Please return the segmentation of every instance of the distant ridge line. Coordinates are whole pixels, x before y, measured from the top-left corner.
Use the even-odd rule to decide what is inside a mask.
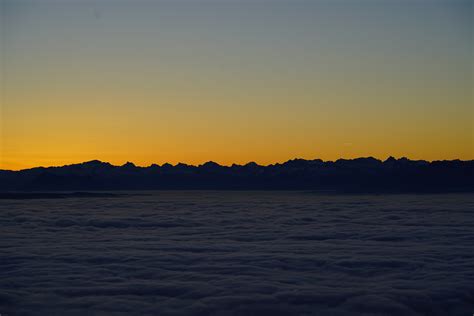
[[[451,159],[428,160],[418,159],[410,159],[406,157],[396,158],[391,156],[384,160],[372,157],[373,156],[364,156],[366,157],[348,158],[340,158],[336,160],[323,160],[318,158],[312,159],[295,158],[282,162],[278,162],[267,164],[259,164],[253,161],[250,161],[244,164],[233,163],[230,165],[220,164],[211,160],[208,161],[201,164],[190,164],[182,162],[179,162],[174,165],[168,162],[166,162],[160,165],[155,163],[153,163],[147,166],[139,166],[132,162],[128,161],[121,165],[115,165],[111,163],[97,159],[81,162],[61,165],[53,166],[38,166],[16,170],[0,169],[0,171],[8,171],[17,172],[35,169],[59,168],[83,165],[90,165],[99,164],[115,167],[134,167],[139,168],[162,167],[176,167],[180,166],[199,167],[206,165],[215,165],[223,167],[244,166],[252,165],[262,167],[268,167],[285,164],[296,161],[318,162],[329,163],[336,163],[342,161],[372,160],[384,163],[392,161],[405,161],[425,163],[450,162],[472,162],[473,160]]]
[[[196,166],[180,163],[173,165],[166,163],[162,165],[153,164],[146,167],[139,167],[130,162],[117,166],[97,160],[55,167],[39,167],[16,171],[0,170],[0,191],[21,190],[132,190],[167,189],[268,190],[325,190],[345,192],[474,192],[474,160],[442,160],[429,162],[424,160],[411,160],[407,158],[396,159],[391,157],[383,161],[372,157],[363,157],[352,159],[340,159],[333,161],[294,159],[264,166],[251,162],[243,165],[233,164],[227,167],[211,161]]]

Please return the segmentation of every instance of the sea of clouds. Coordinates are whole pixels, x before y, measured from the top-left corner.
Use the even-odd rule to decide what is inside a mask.
[[[116,197],[19,200],[0,200],[0,312],[2,316],[17,315],[369,315],[472,315],[474,311],[474,196],[463,194],[441,195],[325,195],[306,192],[145,192],[141,194]]]

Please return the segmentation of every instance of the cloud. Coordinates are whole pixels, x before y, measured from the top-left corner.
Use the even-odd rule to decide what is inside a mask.
[[[161,192],[100,198],[94,197],[30,200],[5,200],[0,206],[0,313],[8,315],[295,315],[470,315],[474,310],[474,219],[472,215],[473,195],[321,195],[302,192]]]

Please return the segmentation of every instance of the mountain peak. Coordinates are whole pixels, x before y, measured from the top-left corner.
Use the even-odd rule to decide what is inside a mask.
[[[136,168],[136,165],[134,163],[130,162],[127,162],[120,167],[125,168]]]
[[[390,156],[383,162],[386,163],[393,163],[397,161],[397,159],[392,156]]]
[[[244,165],[246,167],[259,167],[259,166],[256,162],[252,161]]]
[[[96,160],[92,160],[85,162],[81,163],[84,165],[109,165],[109,163],[107,162],[103,162],[99,160],[95,159]]]
[[[83,168],[81,167],[90,168],[97,168],[112,167],[112,165],[111,164],[107,162],[103,162],[99,160],[92,160],[90,161],[89,161],[77,164],[69,165],[69,166],[74,168],[78,167]],[[59,168],[61,168],[60,166]]]
[[[215,168],[222,167],[221,165],[213,161],[208,161],[201,165],[201,167],[208,168]]]

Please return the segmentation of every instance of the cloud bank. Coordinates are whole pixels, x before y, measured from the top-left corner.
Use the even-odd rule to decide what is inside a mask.
[[[474,310],[474,224],[472,195],[321,195],[291,192],[157,192],[153,194],[121,197],[99,197],[34,200],[3,200],[0,206],[0,313],[7,315],[428,315],[470,315]]]

